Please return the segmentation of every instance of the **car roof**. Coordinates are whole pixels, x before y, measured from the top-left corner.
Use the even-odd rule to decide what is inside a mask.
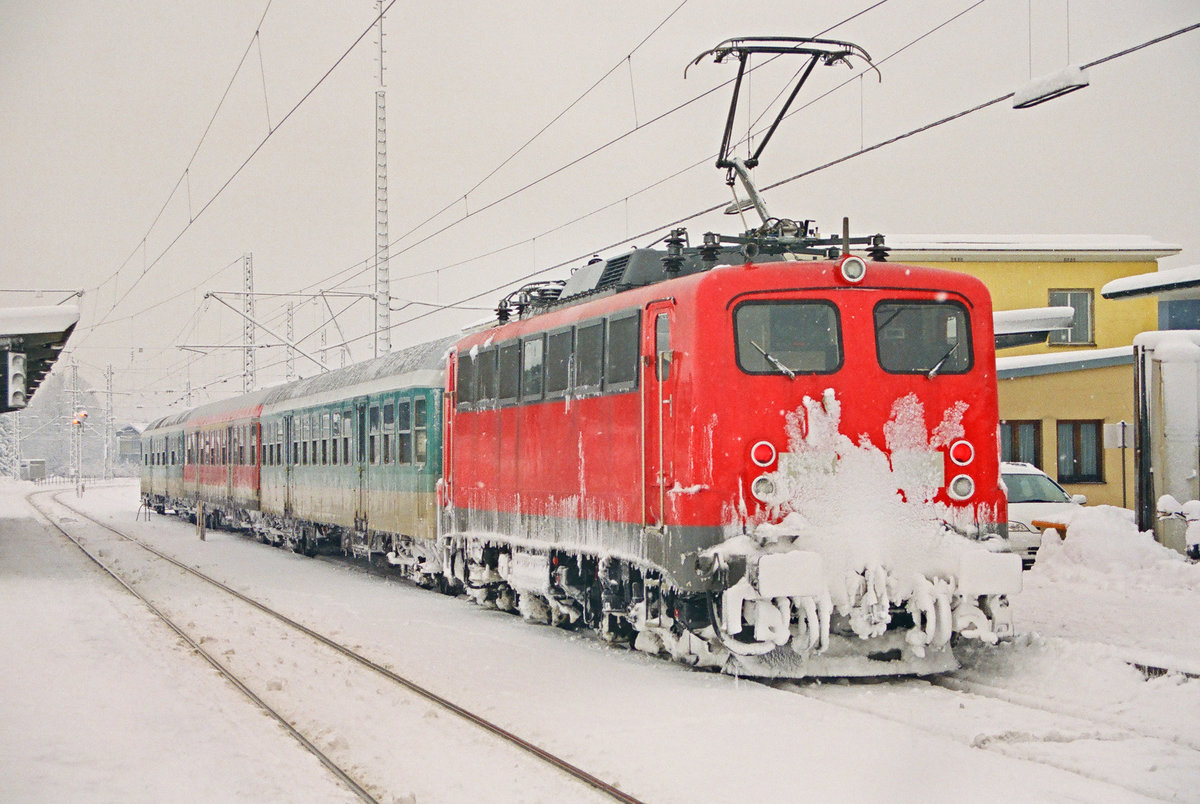
[[[1046,474],[1041,470],[1032,464],[1021,462],[1001,462],[1000,468],[1002,474],[1036,474],[1041,475]]]

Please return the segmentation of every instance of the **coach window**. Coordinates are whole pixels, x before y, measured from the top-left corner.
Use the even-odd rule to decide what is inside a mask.
[[[544,335],[540,334],[522,341],[521,401],[539,401],[542,397],[543,391]]]
[[[312,433],[310,437],[312,440],[312,461],[313,467],[320,463],[320,414],[314,413],[307,417],[312,423]]]
[[[309,445],[312,429],[310,419],[306,416],[301,417],[301,451],[302,465],[309,465]]]
[[[841,367],[843,358],[838,311],[833,304],[823,301],[752,301],[741,304],[733,311],[738,365],[747,374],[769,375],[822,374],[835,372]]]
[[[880,366],[889,373],[925,374],[931,379],[940,374],[964,374],[972,368],[973,360],[968,316],[964,305],[951,301],[884,301],[875,306],[874,315],[877,354]]]
[[[369,410],[369,463],[378,465],[380,456],[378,447],[380,426],[381,421],[379,405],[372,405]]]
[[[471,409],[476,399],[475,386],[475,368],[476,362],[475,355],[469,353],[465,354],[459,353],[456,380],[457,406],[459,410]]]
[[[340,441],[340,435],[341,413],[335,410],[330,417],[330,439],[331,465],[339,465]]]
[[[497,349],[490,348],[480,351],[476,359],[477,376],[477,409],[482,409],[486,407],[495,407],[497,396]]]
[[[329,443],[331,426],[329,413],[323,413],[321,416],[321,461],[322,465],[329,465]]]
[[[221,465],[228,465],[230,458],[229,452],[228,433],[227,431],[222,431],[219,433],[220,449],[220,461]]]
[[[387,401],[382,408],[383,424],[382,449],[382,462],[385,464],[391,464],[393,455],[393,435],[395,428],[395,406],[393,401]]]
[[[580,395],[593,394],[600,392],[604,352],[604,320],[599,320],[579,326],[576,331],[575,356],[576,365],[575,392]]]
[[[502,405],[516,404],[519,396],[519,383],[521,368],[520,342],[514,341],[500,346],[498,350],[498,402]]]
[[[570,370],[573,342],[573,332],[570,328],[547,334],[547,341],[545,365],[545,395],[547,399],[564,397],[569,384]]]
[[[400,399],[398,404],[397,419],[398,462],[402,464],[409,464],[413,462],[412,422],[411,407],[411,399]]]
[[[348,465],[352,462],[350,458],[351,450],[352,426],[353,422],[352,417],[352,412],[349,410],[344,410],[342,414],[342,443],[343,447],[342,458],[343,465]]]
[[[425,463],[427,459],[427,412],[426,405],[427,401],[424,396],[418,396],[413,400],[414,404],[413,410],[415,463]]]

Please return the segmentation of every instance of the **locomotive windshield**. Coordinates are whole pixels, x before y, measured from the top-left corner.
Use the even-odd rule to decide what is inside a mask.
[[[842,364],[842,347],[838,311],[832,303],[821,301],[754,301],[740,304],[733,314],[739,368],[750,374],[784,374],[793,378],[796,374],[819,374],[836,372]]]
[[[914,301],[889,301],[876,305],[874,313],[878,361],[884,370],[893,373],[922,373],[932,378],[940,374],[963,374],[971,369],[973,362],[968,315],[964,307],[956,302]]]

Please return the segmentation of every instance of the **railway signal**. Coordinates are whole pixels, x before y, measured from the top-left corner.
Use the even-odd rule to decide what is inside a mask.
[[[27,372],[26,357],[24,353],[10,351],[5,353],[4,366],[4,397],[6,409],[13,409],[24,408],[27,403],[27,386],[26,382]]]

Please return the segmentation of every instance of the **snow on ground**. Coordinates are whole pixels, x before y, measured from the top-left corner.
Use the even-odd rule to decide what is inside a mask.
[[[1149,682],[1113,654],[1148,651],[1200,662],[1196,625],[1200,594],[1183,563],[1105,564],[1086,524],[1056,553],[1048,543],[1014,605],[1021,638],[994,650],[965,651],[961,679],[1015,698],[1050,700],[1062,717],[1009,710],[989,698],[962,698],[911,679],[845,686],[809,685],[804,696],[603,646],[593,638],[536,625],[326,560],[310,560],[216,530],[200,543],[193,527],[166,517],[135,523],[136,488],[91,489],[78,504],[454,700],[647,801],[847,801],[1136,800],[1138,790],[1165,797],[1200,788],[1200,767],[1179,767],[1176,754],[1200,743],[1200,682],[1175,675]],[[318,799],[346,797],[313,761],[184,649],[51,532],[32,522],[20,497],[29,486],[0,486],[0,634],[6,647],[0,670],[5,717],[0,719],[0,799]],[[429,775],[473,772],[472,756],[456,754],[410,772]],[[1111,548],[1127,538],[1097,525]],[[1094,715],[1112,727],[1073,725]],[[1178,751],[1167,752],[1153,738],[1172,739]],[[1133,726],[1142,737],[1117,739]],[[1098,768],[1110,784],[1088,778]],[[242,766],[255,774],[239,783]],[[563,780],[564,797],[576,783]]]
[[[319,762],[187,649],[176,635],[51,528],[36,522],[15,492],[32,486],[7,483],[0,490],[0,693],[0,801],[147,801],[218,800],[319,802],[356,800]]]

